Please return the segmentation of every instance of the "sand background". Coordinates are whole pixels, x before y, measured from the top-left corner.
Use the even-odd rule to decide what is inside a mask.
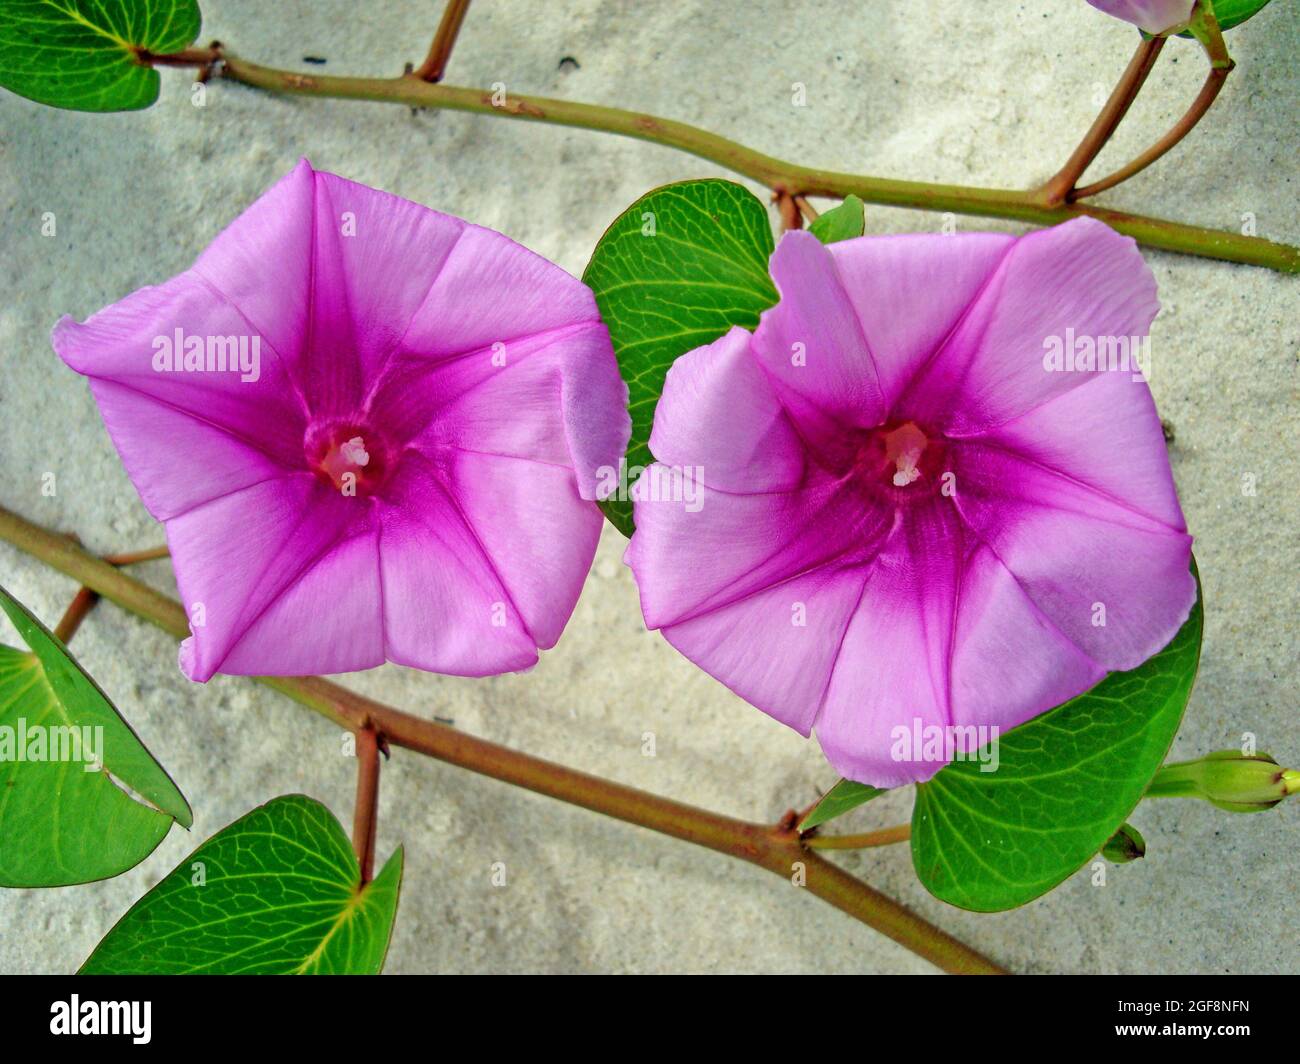
[[[47,337],[61,313],[78,317],[185,268],[211,238],[303,154],[324,168],[500,230],[579,275],[604,227],[631,201],[659,183],[725,172],[669,149],[593,133],[377,104],[275,97],[231,84],[213,84],[203,108],[192,106],[188,72],[164,71],[161,100],[149,111],[103,117],[59,112],[0,94],[0,501],[31,519],[74,532],[100,552],[150,546],[163,540],[125,475],[83,381],[57,362]],[[694,122],[775,155],[844,170],[1006,188],[1044,179],[1069,152],[1133,50],[1136,32],[1075,0],[876,0],[851,4],[477,0],[452,60],[448,81],[625,106]],[[929,964],[766,872],[400,751],[384,772],[378,853],[406,844],[407,876],[388,967],[393,972],[600,971],[930,972]],[[1300,340],[1300,280],[1259,269],[1149,252],[1165,307],[1153,330],[1156,402],[1177,433],[1171,457],[1204,579],[1207,620],[1201,675],[1173,754],[1191,756],[1237,744],[1247,730],[1288,764],[1300,763],[1297,705],[1297,350]],[[620,536],[607,526],[591,576],[565,637],[532,674],[481,681],[441,678],[391,666],[346,678],[356,689],[502,743],[738,816],[772,819],[833,781],[816,747],[734,697],[643,627]],[[1049,896],[1013,914],[963,914],[930,898],[914,879],[906,847],[844,857],[844,864],[1013,969],[1035,972],[1294,971],[1300,912],[1297,807],[1237,818],[1192,801],[1144,804],[1133,819],[1150,844],[1147,861],[1112,870],[1103,889],[1080,872]],[[339,731],[279,696],[235,677],[192,686],[177,671],[172,640],[112,606],[101,606],[77,636],[75,650],[187,793],[196,814],[192,836],[175,829],[146,863],[114,881],[65,890],[0,892],[0,971],[73,970],[133,900],[208,835],[275,794],[302,790],[350,822],[354,763],[341,757]],[[1239,66],[1212,115],[1170,158],[1108,197],[1110,204],[1233,230],[1253,211],[1260,235],[1300,244],[1297,190],[1300,4],[1281,0],[1229,37]],[[204,33],[252,60],[306,72],[388,76],[424,56],[441,4],[203,0]],[[1193,42],[1173,41],[1101,167],[1120,164],[1167,127],[1195,94],[1205,67]],[[75,587],[15,550],[0,545],[0,581],[52,623]],[[940,216],[869,207],[868,232],[938,229]],[[908,816],[908,793],[877,801],[845,824],[862,829]],[[140,569],[158,587],[175,589],[164,562]],[[57,473],[57,498],[39,493],[45,471]],[[807,85],[807,107],[791,106],[791,83]],[[490,886],[490,867],[505,861],[507,886]],[[39,235],[45,211],[57,215],[57,237]],[[641,756],[642,733],[656,733],[657,757]],[[1243,496],[1242,474],[1255,474],[1257,494]],[[1017,228],[961,218],[961,228]]]

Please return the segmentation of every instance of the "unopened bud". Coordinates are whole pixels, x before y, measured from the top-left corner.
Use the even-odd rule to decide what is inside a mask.
[[[1131,825],[1125,822],[1104,845],[1100,851],[1101,856],[1115,864],[1122,864],[1144,857],[1146,852],[1146,844],[1141,834]]]
[[[1212,753],[1198,760],[1167,765],[1160,769],[1146,793],[1146,797],[1187,797],[1203,799],[1222,809],[1232,812],[1256,812],[1269,809],[1288,796],[1300,792],[1300,771],[1282,769],[1272,757],[1263,753],[1247,755],[1231,750]]]

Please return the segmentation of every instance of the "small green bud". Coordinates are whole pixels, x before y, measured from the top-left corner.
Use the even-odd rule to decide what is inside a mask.
[[[1102,857],[1115,864],[1127,863],[1145,856],[1146,844],[1141,834],[1131,825],[1125,822],[1104,845],[1100,852]]]
[[[1300,772],[1282,769],[1272,757],[1263,753],[1247,755],[1232,750],[1213,753],[1198,760],[1167,765],[1161,768],[1146,793],[1146,797],[1187,797],[1203,799],[1226,811],[1247,813],[1265,811],[1290,795],[1300,792]]]

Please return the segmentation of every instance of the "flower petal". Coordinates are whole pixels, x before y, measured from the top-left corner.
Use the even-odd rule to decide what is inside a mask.
[[[829,763],[846,778],[887,788],[929,778],[947,762],[920,749],[898,750],[894,729],[903,727],[908,735],[951,724],[950,664],[953,646],[954,616],[967,545],[966,536],[950,506],[940,503],[910,508],[871,564],[858,574],[861,599],[844,632],[816,722],[816,734]]]
[[[834,450],[845,428],[878,426],[884,419],[887,409],[872,356],[830,250],[804,230],[785,233],[771,259],[771,273],[781,296],[780,302],[763,312],[753,339],[753,349],[805,439]]]
[[[287,361],[296,386],[315,415],[348,416],[358,408],[389,357],[399,348],[404,332],[423,301],[467,223],[415,203],[329,173],[314,171],[305,159],[221,233],[197,261],[193,270],[243,311]]]
[[[198,257],[192,271],[239,310],[285,362],[296,385],[301,381],[300,363],[304,356],[311,302],[313,259],[313,219],[315,211],[315,172],[304,157],[293,170],[265,192],[228,225]]]
[[[579,496],[573,471],[568,468],[527,459],[457,450],[446,456],[449,481],[465,520],[477,539],[536,645],[543,650],[554,646],[574,609],[593,560],[603,521],[600,511]]]
[[[1095,8],[1137,26],[1150,34],[1158,35],[1186,24],[1190,19],[1196,0],[1087,0]]]
[[[382,594],[387,659],[396,663],[451,675],[483,676],[524,669],[536,663],[538,644],[496,570],[496,562],[470,526],[446,473],[416,452],[407,452],[380,507]]]
[[[563,373],[563,349],[578,333],[595,329],[595,324],[586,323],[513,341],[508,349],[484,349],[436,360],[408,351],[395,356],[382,383],[371,396],[367,412],[391,438],[406,440],[420,448],[457,445],[563,463],[570,459],[558,401]]]
[[[631,434],[628,388],[620,373],[606,327],[601,323],[597,329],[583,334],[583,342],[565,348],[561,401],[566,435],[580,497],[586,500],[600,500],[602,485],[609,473],[617,471],[626,451]]]
[[[553,264],[497,232],[468,224],[408,328],[403,347],[432,360],[491,348],[494,343],[508,344],[535,334],[600,319],[593,294],[584,284]]]
[[[1159,417],[1148,384],[1127,372],[1097,372],[1082,384],[976,438],[983,444],[998,447],[1059,473],[1177,532],[1186,532]]]
[[[741,697],[779,721],[808,737],[814,723],[849,620],[858,606],[862,592],[861,569],[829,563],[755,591],[739,599],[663,627],[662,634],[678,651]]]
[[[864,237],[836,242],[828,247],[870,350],[872,361],[887,404],[891,408],[910,379],[940,347],[1016,240],[1010,235],[990,233],[912,234]]]
[[[64,316],[51,334],[54,349],[70,367],[91,379],[106,425],[150,512],[161,521],[231,489],[264,479],[273,467],[281,470],[301,464],[305,415],[278,359],[265,343],[256,345],[260,355],[247,375],[236,369],[191,370],[154,368],[154,355],[170,352],[196,340],[206,361],[209,353],[227,358],[243,336],[250,360],[257,335],[236,309],[192,273],[184,273],[159,286],[143,288],[79,324]]]
[[[934,358],[910,382],[897,404],[900,415],[941,428],[948,435],[967,436],[985,432],[1085,383],[1093,374],[1055,371],[1047,363],[1044,355],[1070,335],[1117,338],[1144,337],[1158,309],[1155,280],[1131,238],[1123,237],[1096,219],[1081,217],[1050,229],[1034,232],[1016,241]]]
[[[697,470],[703,483],[721,491],[740,493],[790,491],[799,485],[805,474],[806,461],[801,441],[751,350],[751,334],[736,326],[720,339],[679,357],[669,370],[653,423],[649,446],[659,463]]]
[[[1086,655],[1040,611],[1010,571],[986,545],[978,544],[966,560],[958,600],[958,612],[951,665],[952,725],[997,727],[1001,731],[1008,730],[1070,699],[1100,681],[1107,671]]]
[[[815,481],[795,492],[770,494],[729,494],[692,482],[683,471],[656,463],[648,468],[632,489],[636,529],[624,558],[637,579],[645,622],[650,629],[676,624],[737,601],[830,562],[851,564],[869,554],[887,531],[892,517],[827,478]]]
[[[631,424],[627,409],[627,392],[591,290],[556,266],[496,232],[475,226],[467,226],[412,320],[401,345],[405,354],[433,362],[486,350],[511,361],[511,350],[550,332],[569,339],[554,351],[561,368],[561,409],[568,445],[583,499],[595,499],[599,469],[618,466],[630,436]]]
[[[991,549],[970,536],[947,505],[927,511],[921,522],[903,525],[866,576],[859,608],[845,634],[815,729],[831,765],[848,778],[882,788],[928,779],[948,763],[953,751],[972,752],[985,742],[1076,695],[1101,679],[1106,673],[1045,618]]]
[[[167,533],[180,593],[190,615],[192,636],[182,644],[181,668],[192,679],[203,683],[217,671],[236,674],[332,673],[372,667],[383,662],[377,571],[370,503],[366,499],[344,497],[307,474],[291,474],[218,498],[167,521]]]
[[[165,521],[213,499],[285,474],[286,470],[255,447],[210,424],[114,382],[91,379],[90,387],[107,429],[142,500],[154,519]],[[204,455],[205,461],[196,464],[185,460],[186,455]],[[165,440],[168,446],[160,447],[159,440]]]
[[[383,622],[380,595],[378,538],[373,527],[363,526],[345,536],[280,593],[252,623],[219,667],[221,673],[239,675],[311,675],[347,672],[376,667],[383,663]]]
[[[605,327],[600,322],[582,322],[436,362],[408,352],[397,359],[370,405],[390,432],[426,452],[448,447],[535,460],[576,470],[583,499],[595,499],[597,473],[603,466],[616,471],[630,432],[626,386],[619,377]]]
[[[310,357],[303,366],[308,397],[315,414],[349,415],[381,379],[386,363],[404,349],[407,330],[438,281],[460,239],[469,229],[467,222],[327,172],[315,173],[315,198],[312,302],[307,344]]]
[[[1163,648],[1185,620],[1196,598],[1195,580],[1189,572],[1191,536],[1085,484],[993,445],[967,441],[958,448],[954,502],[966,525],[990,547],[1023,588],[1039,612],[1098,665],[1109,671],[1132,669]]]

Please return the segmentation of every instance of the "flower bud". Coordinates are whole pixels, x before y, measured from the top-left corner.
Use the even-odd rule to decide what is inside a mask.
[[[1147,791],[1146,797],[1184,797],[1201,798],[1229,812],[1256,812],[1271,808],[1287,796],[1300,792],[1300,771],[1282,769],[1272,757],[1263,753],[1247,755],[1232,750],[1213,753],[1198,760],[1166,765],[1157,774]]]
[[[1146,844],[1141,834],[1131,825],[1125,822],[1104,845],[1100,852],[1102,857],[1115,864],[1127,863],[1145,856]]]

